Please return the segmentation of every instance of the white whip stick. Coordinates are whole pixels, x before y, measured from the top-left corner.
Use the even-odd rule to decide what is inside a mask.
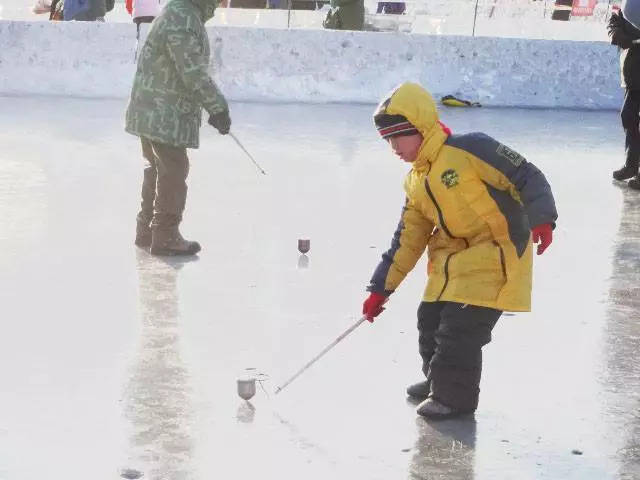
[[[326,347],[315,357],[304,366],[300,370],[281,386],[274,391],[276,395],[291,383],[318,360],[328,352],[352,332],[366,320],[366,316],[362,316],[355,324],[350,327],[338,337],[332,343]]]
[[[249,158],[257,168],[263,175],[266,175],[266,173],[260,166],[237,138],[232,132],[229,132],[229,134],[238,145]]]

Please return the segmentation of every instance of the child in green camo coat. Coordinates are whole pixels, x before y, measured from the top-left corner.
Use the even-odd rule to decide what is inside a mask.
[[[126,114],[126,131],[141,138],[143,156],[149,162],[144,173],[141,209],[137,217],[136,245],[149,248],[153,255],[193,255],[201,249],[197,242],[183,240],[178,228],[185,205],[187,192],[186,179],[189,168],[186,148],[198,148],[202,109],[209,113],[209,123],[223,135],[229,132],[231,122],[227,102],[208,73],[210,57],[209,39],[204,25],[214,14],[218,0],[171,0],[154,22],[139,55],[137,69]]]

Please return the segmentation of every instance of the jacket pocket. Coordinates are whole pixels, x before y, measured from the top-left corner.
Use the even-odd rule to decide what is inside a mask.
[[[500,246],[493,242],[486,242],[463,250],[450,257],[447,272],[448,281],[442,297],[464,298],[484,302],[491,302],[496,300],[502,288],[506,282],[506,269],[504,255]]]

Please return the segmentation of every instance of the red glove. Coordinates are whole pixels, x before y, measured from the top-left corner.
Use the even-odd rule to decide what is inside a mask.
[[[362,312],[366,317],[369,322],[373,323],[373,319],[377,316],[384,310],[383,305],[387,300],[387,297],[379,293],[372,292],[369,296],[365,301],[363,305],[363,310]]]
[[[552,237],[553,237],[551,224],[542,224],[532,228],[532,239],[534,243],[540,243],[537,247],[537,254],[540,255],[543,253],[552,242]]]
[[[126,0],[125,3],[126,10],[131,16],[133,13],[133,0]]]

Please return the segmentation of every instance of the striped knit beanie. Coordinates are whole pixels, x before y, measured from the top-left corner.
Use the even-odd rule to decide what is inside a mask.
[[[382,112],[374,116],[374,122],[381,136],[385,140],[395,136],[406,136],[419,133],[417,129],[402,115],[394,115],[383,113]]]

